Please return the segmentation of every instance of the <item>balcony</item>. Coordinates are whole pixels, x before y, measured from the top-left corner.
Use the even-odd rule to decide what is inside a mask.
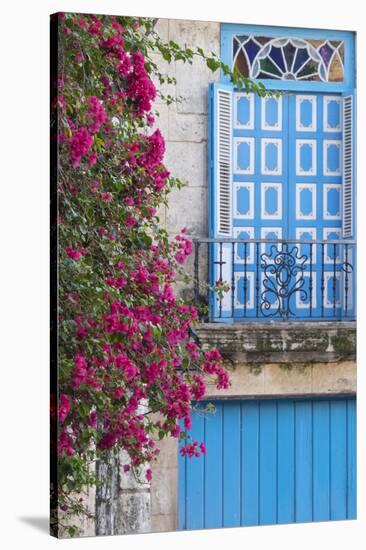
[[[356,306],[355,302],[356,274],[355,266],[356,256],[356,241],[350,240],[245,239],[223,238],[216,239],[200,238],[194,240],[194,289],[195,303],[205,305],[202,320],[208,322],[235,323],[239,322],[294,321],[351,321],[355,319]]]

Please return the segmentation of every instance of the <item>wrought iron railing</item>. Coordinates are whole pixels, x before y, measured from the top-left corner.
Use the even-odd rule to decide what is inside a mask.
[[[196,303],[206,303],[208,307],[208,321],[248,320],[252,319],[265,320],[269,319],[296,320],[338,320],[355,318],[355,278],[356,242],[351,240],[335,240],[255,239],[226,238],[218,239],[203,238],[194,240],[194,291]],[[201,274],[208,269],[204,281]]]

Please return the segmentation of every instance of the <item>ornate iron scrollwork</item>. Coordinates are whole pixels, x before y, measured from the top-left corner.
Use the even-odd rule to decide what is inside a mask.
[[[280,316],[286,320],[291,315],[295,315],[292,309],[293,298],[298,292],[300,295],[300,299],[305,302],[308,298],[308,293],[304,288],[305,281],[304,276],[305,268],[308,258],[305,254],[300,255],[298,246],[285,243],[270,245],[270,253],[261,253],[261,265],[263,276],[263,285],[264,289],[261,294],[261,298],[260,309],[263,316],[270,317]]]

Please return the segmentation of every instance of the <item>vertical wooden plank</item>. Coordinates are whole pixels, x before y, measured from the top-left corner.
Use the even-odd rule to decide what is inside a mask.
[[[223,414],[223,527],[231,527],[240,525],[240,451],[240,403],[227,401],[224,405]]]
[[[275,524],[277,520],[277,405],[275,401],[262,401],[259,406],[260,408],[260,458],[259,471],[260,475],[259,496],[259,524]]]
[[[213,414],[207,414],[205,418],[205,442],[207,449],[207,454],[205,457],[205,508],[204,527],[209,528],[215,528],[222,527],[222,502],[223,494],[222,490],[223,482],[223,465],[222,461],[223,455],[223,438],[222,425],[223,403],[215,403],[216,412]]]
[[[356,477],[356,454],[357,456],[356,447],[356,399],[351,399],[347,401],[347,519],[356,519],[357,515],[357,502],[356,494],[357,496]]]
[[[277,465],[278,487],[278,492],[277,507],[278,511],[277,518],[278,523],[290,523],[295,521],[295,443],[294,402],[291,400],[283,400],[278,402],[278,461]]]
[[[330,454],[329,414],[330,403],[326,400],[313,401],[313,521],[324,521],[330,519],[330,462],[329,458]]]
[[[196,457],[187,458],[186,463],[186,529],[200,529],[204,527],[204,459],[202,456],[198,458]],[[192,415],[192,429],[190,432],[191,436],[199,442],[203,441],[204,435],[204,418],[202,413],[197,412]]]
[[[345,400],[332,400],[330,407],[330,429],[331,433],[330,437],[331,443],[331,495],[330,504],[331,520],[347,519],[347,443],[346,439],[347,429],[347,409]]]
[[[259,405],[258,401],[249,401],[242,404],[242,471],[241,486],[242,498],[241,525],[258,525],[259,521]]]
[[[296,497],[296,522],[307,522],[312,521],[312,403],[307,401],[295,402],[295,426],[296,432],[295,437],[295,441]]]

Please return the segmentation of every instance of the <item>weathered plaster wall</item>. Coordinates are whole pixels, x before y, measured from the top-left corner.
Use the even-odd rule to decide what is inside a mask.
[[[156,54],[156,60],[162,72],[175,77],[178,83],[163,87],[163,92],[183,99],[178,103],[173,103],[168,107],[161,102],[157,101],[157,110],[160,114],[155,125],[162,131],[166,141],[165,163],[172,174],[180,178],[187,183],[187,187],[172,192],[169,199],[169,208],[163,208],[160,212],[160,220],[171,236],[174,236],[185,226],[191,236],[207,236],[208,222],[207,124],[208,100],[208,84],[220,79],[219,72],[212,73],[201,59],[195,59],[192,65],[180,62],[169,64]],[[220,23],[159,19],[156,29],[164,40],[173,40],[182,45],[193,48],[200,46],[207,52],[213,51],[219,55],[220,45]],[[177,292],[189,293],[189,285],[177,283]],[[186,269],[192,273],[193,260],[191,257],[186,264]],[[203,257],[201,274],[204,281],[206,265]]]
[[[69,538],[67,527],[71,525],[76,525],[79,530],[78,536],[85,537],[95,535],[95,523],[93,517],[89,517],[84,514],[79,516],[75,516],[71,518],[67,517],[64,511],[59,507],[58,512],[58,530],[57,534],[58,538]],[[83,503],[88,513],[94,515],[95,513],[96,490],[94,486],[90,487],[85,486],[84,490],[76,495],[79,498],[83,498]],[[95,474],[95,464],[91,464],[89,468],[91,474]]]
[[[180,191],[173,191],[169,200],[169,208],[160,212],[161,220],[171,236],[175,235],[185,226],[191,236],[207,236],[208,220],[207,130],[208,94],[208,83],[219,79],[219,72],[213,74],[199,58],[191,66],[180,62],[170,65],[157,58],[162,71],[176,77],[178,84],[167,86],[164,91],[174,96],[183,96],[183,101],[168,107],[160,103],[156,109],[161,113],[156,125],[160,128],[166,140],[166,150],[165,163],[172,173],[189,184]],[[158,463],[154,465],[151,491],[152,531],[162,531],[175,530],[177,526],[177,443],[174,438],[160,442],[161,452]],[[198,46],[208,52],[213,51],[219,55],[220,23],[159,19],[156,29],[164,40],[172,40],[192,48]],[[187,294],[190,287],[182,282],[178,287],[177,291]],[[192,272],[192,258],[187,263],[186,268]],[[205,266],[202,262],[201,272],[204,280]]]
[[[107,462],[101,462],[97,464],[97,471],[99,484],[96,491],[95,510],[96,517],[95,530],[95,535],[119,535],[129,533],[144,533],[150,531],[151,503],[150,484],[145,481],[146,466],[137,480],[132,472],[127,473],[123,472],[123,465],[129,462],[129,456],[123,451],[114,455],[112,454]]]

